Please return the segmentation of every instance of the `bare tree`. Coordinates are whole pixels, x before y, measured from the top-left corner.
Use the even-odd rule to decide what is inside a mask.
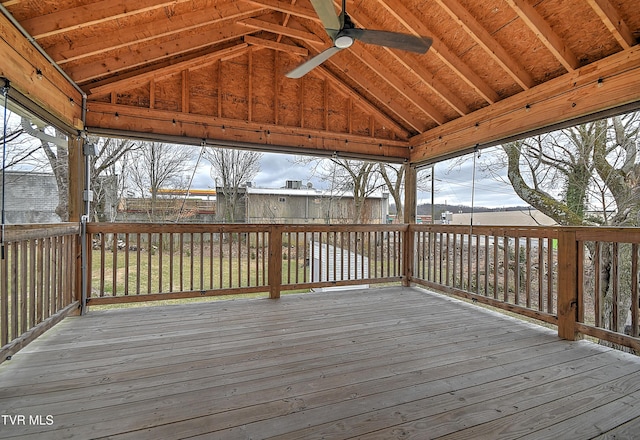
[[[640,112],[625,115],[580,125],[541,136],[503,145],[505,156],[503,162],[508,168],[508,176],[516,193],[524,200],[562,225],[602,224],[618,226],[640,226],[640,164],[638,152],[638,144],[640,129]],[[617,331],[613,326],[615,309],[612,298],[614,267],[612,246],[602,245],[598,255],[590,247],[590,256],[594,264],[598,261],[601,273],[593,274],[600,279],[600,291],[592,293],[599,296],[601,306],[600,319],[605,327]],[[625,322],[630,304],[630,287],[620,285],[619,300],[623,305],[619,308],[618,322]],[[624,246],[620,246],[617,271],[620,280],[622,274],[630,274],[629,259],[622,254],[631,252]],[[591,210],[600,211],[602,215],[589,215]],[[500,160],[488,165],[495,168]]]
[[[128,153],[125,160],[128,165],[129,181],[138,194],[144,199],[149,199],[148,217],[151,221],[163,219],[160,212],[156,212],[156,208],[159,190],[164,187],[177,188],[184,184],[184,178],[187,172],[193,168],[194,150],[188,147],[157,142],[142,142],[136,150]]]
[[[352,192],[354,200],[354,211],[352,216],[343,220],[354,223],[364,223],[368,221],[365,217],[366,212],[364,208],[366,200],[371,194],[383,186],[378,164],[374,162],[346,159],[335,157],[330,158],[298,157],[296,163],[313,166],[313,174],[330,186],[331,192],[340,199],[345,193]],[[332,220],[331,205],[328,206],[327,221]]]
[[[94,194],[91,206],[92,220],[97,221],[114,221],[117,213],[115,204],[124,190],[127,162],[123,159],[129,153],[134,151],[139,145],[128,139],[90,137],[86,140],[95,146],[95,156],[90,156],[91,188]]]
[[[211,163],[211,176],[215,181],[219,191],[223,192],[225,203],[221,206],[217,207],[222,210],[223,217],[226,222],[232,223],[236,221],[237,217],[237,211],[241,197],[240,188],[250,181],[257,175],[260,170],[260,160],[263,154],[253,151],[240,150],[234,149],[213,148],[205,151],[205,158]]]

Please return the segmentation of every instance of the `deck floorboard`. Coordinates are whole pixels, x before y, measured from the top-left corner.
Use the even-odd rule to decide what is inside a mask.
[[[386,288],[283,296],[280,300],[243,300],[95,311],[83,317],[68,318],[0,366],[0,408],[3,415],[25,416],[25,423],[0,423],[0,438],[49,439],[75,438],[148,439],[198,438],[203,439],[338,439],[355,438],[378,439],[486,439],[635,438],[640,424],[640,358],[584,341],[570,342],[558,339],[556,332],[417,288]]]

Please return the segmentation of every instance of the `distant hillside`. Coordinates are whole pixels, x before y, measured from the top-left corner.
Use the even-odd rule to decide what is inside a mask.
[[[435,212],[435,217],[439,218],[441,213],[448,211],[454,213],[468,213],[472,212],[472,208],[469,206],[441,204],[434,204]],[[515,207],[507,207],[497,208],[477,207],[473,208],[473,212],[502,212],[515,211],[528,210],[530,206],[519,206]],[[417,215],[430,215],[432,212],[431,204],[421,204],[417,206]],[[389,209],[389,214],[396,214],[396,209],[395,204],[390,204]]]

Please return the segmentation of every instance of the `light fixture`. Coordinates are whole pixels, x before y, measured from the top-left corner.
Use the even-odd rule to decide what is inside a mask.
[[[342,49],[348,48],[352,45],[354,41],[353,38],[347,35],[340,35],[342,36],[338,36],[334,42],[335,47]]]

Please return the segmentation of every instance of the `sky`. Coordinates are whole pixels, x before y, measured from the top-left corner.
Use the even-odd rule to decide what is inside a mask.
[[[435,164],[435,189],[434,200],[436,204],[462,205],[471,206],[472,202],[472,189],[475,185],[475,193],[473,199],[473,205],[479,207],[496,208],[527,205],[513,191],[506,178],[506,169],[503,170],[502,183],[495,177],[485,175],[480,170],[480,164],[495,155],[495,148],[482,151],[482,159],[477,159],[477,169],[475,182],[473,186],[473,155],[468,155],[462,160],[452,160]],[[322,189],[329,189],[329,184],[314,176],[311,165],[301,165],[294,155],[274,153],[263,153],[260,165],[260,171],[252,182],[256,187],[271,188],[280,188],[285,186],[287,180],[301,180],[305,186],[310,181],[315,188]],[[213,188],[215,184],[211,176],[209,163],[203,159],[193,174],[192,189],[202,189]],[[431,203],[430,183],[426,183],[427,189],[418,191],[418,204]],[[431,174],[430,168],[418,172]],[[14,116],[13,125],[18,123],[17,117]]]
[[[447,161],[435,165],[435,181],[435,204],[465,205],[471,206],[473,181],[473,156],[469,156],[463,161]],[[285,186],[287,180],[301,180],[305,186],[309,181],[317,189],[328,189],[329,185],[314,177],[310,166],[301,165],[295,162],[296,156],[276,153],[264,153],[260,165],[261,170],[252,182],[255,186],[267,188],[280,188]],[[481,207],[496,208],[527,205],[514,192],[509,184],[500,181],[479,171],[480,160],[477,165],[475,188],[474,206]],[[208,162],[203,161],[193,180],[192,188],[210,188],[214,186],[213,180],[210,176]],[[430,182],[425,191],[418,191],[418,204],[431,202]],[[496,154],[489,150],[486,150],[483,155]],[[418,172],[430,174],[430,168]],[[506,168],[502,177],[506,182]]]

